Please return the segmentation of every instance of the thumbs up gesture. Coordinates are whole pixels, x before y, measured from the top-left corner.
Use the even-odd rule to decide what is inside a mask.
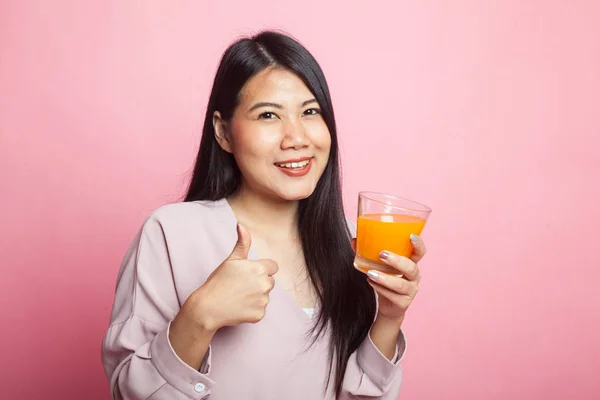
[[[278,266],[275,261],[266,259],[253,261],[247,259],[251,244],[251,234],[244,226],[237,224],[238,239],[230,255],[214,270],[205,283],[190,296],[193,300],[195,317],[205,329],[215,331],[224,326],[233,326],[245,323],[256,323],[264,317],[269,300],[269,294],[275,283],[273,276],[278,270]]]

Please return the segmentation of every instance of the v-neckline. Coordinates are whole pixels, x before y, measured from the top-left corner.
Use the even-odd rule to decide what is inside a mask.
[[[313,307],[301,307],[287,291],[281,287],[276,276],[274,276],[275,281],[275,285],[271,293],[275,292],[280,294],[284,301],[288,303],[289,306],[295,310],[295,313],[300,315],[300,318],[306,322],[311,322],[316,315],[319,309],[319,305],[318,301]],[[237,225],[239,222],[230,204],[225,197],[217,202],[221,202]],[[251,244],[248,254],[248,259],[255,261],[260,259]],[[310,316],[305,312],[304,308],[313,308],[314,312],[312,316]]]

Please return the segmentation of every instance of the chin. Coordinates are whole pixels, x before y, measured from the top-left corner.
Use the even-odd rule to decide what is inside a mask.
[[[309,197],[314,191],[314,186],[309,188],[282,188],[276,192],[279,198],[283,200],[290,201],[297,201],[305,199]]]
[[[291,193],[279,194],[279,196],[282,200],[289,201],[297,201],[305,199],[309,197],[312,193],[312,192],[308,193]]]

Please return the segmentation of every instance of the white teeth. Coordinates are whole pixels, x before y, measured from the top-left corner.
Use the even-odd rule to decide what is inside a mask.
[[[309,160],[304,160],[306,161],[298,162],[286,163],[280,164],[276,164],[277,166],[287,168],[302,168],[309,164]]]

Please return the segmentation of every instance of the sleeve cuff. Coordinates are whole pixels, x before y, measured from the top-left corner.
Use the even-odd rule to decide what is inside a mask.
[[[206,375],[210,369],[210,346],[207,356],[203,362],[200,371],[206,371],[206,373],[202,373],[194,369],[182,361],[177,355],[173,349],[168,339],[170,324],[165,329],[158,333],[151,343],[150,352],[152,362],[157,370],[167,383],[188,397],[194,399],[205,399],[210,393],[210,391],[215,382]]]
[[[406,350],[406,339],[403,331],[401,330],[398,338],[396,355],[392,358],[393,362],[387,359],[379,350],[372,341],[370,334],[365,339],[357,351],[357,361],[361,369],[374,381],[383,387],[387,386],[393,379],[398,369],[398,366],[404,357]]]

